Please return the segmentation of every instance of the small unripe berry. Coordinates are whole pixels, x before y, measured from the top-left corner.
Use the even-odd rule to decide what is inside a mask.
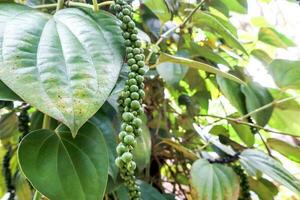
[[[134,126],[138,128],[139,127],[142,125],[142,120],[139,118],[135,118],[132,123]]]
[[[130,91],[133,92],[137,92],[139,89],[137,85],[131,85],[130,87]]]
[[[126,113],[123,113],[122,118],[125,122],[129,122],[133,120],[134,117],[132,113],[128,112],[124,112]]]
[[[123,161],[123,162],[127,163],[131,161],[133,159],[133,155],[129,152],[125,152],[121,157],[121,158]]]
[[[131,135],[126,135],[128,136],[125,136],[123,140],[125,144],[130,145],[134,144],[135,138],[135,137]]]
[[[120,144],[119,143],[116,149],[116,150],[118,154],[118,155],[122,155],[124,153],[128,151],[128,148],[121,143]]]
[[[134,92],[132,93],[131,93],[130,97],[132,98],[130,99],[137,100],[141,97],[140,96],[139,93],[135,92]],[[130,101],[130,103],[131,103],[131,102]]]
[[[141,106],[140,107],[140,102],[136,100],[133,100],[131,103],[131,108],[134,110],[138,110]]]

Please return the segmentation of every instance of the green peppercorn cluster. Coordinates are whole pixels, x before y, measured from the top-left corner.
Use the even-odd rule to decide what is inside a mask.
[[[2,165],[2,171],[5,182],[6,187],[8,194],[9,192],[8,200],[14,200],[15,196],[15,188],[13,184],[11,172],[10,167],[10,161],[12,153],[11,147],[10,147],[3,158]]]
[[[20,115],[19,113],[18,120],[18,126],[19,130],[22,134],[21,138],[19,139],[21,139],[26,135],[29,133],[29,126],[30,118],[28,112],[28,111],[30,108],[30,106],[26,104],[23,104],[21,108]]]
[[[141,199],[138,185],[136,183],[136,178],[134,174],[136,168],[136,164],[133,159],[132,151],[136,145],[136,138],[140,135],[142,131],[141,127],[142,121],[140,117],[143,112],[142,105],[142,100],[145,95],[144,90],[144,80],[145,68],[144,70],[145,62],[144,50],[141,48],[142,44],[137,35],[138,33],[135,23],[132,19],[133,17],[132,6],[128,4],[125,0],[115,0],[115,4],[110,8],[122,22],[121,27],[125,41],[126,49],[126,55],[127,63],[130,69],[127,80],[125,84],[124,89],[121,93],[118,100],[120,111],[122,115],[122,121],[121,130],[119,137],[120,142],[116,149],[118,156],[116,160],[116,164],[120,169],[120,174],[129,190],[130,198],[136,200]]]
[[[233,165],[232,168],[236,174],[240,177],[240,195],[239,200],[251,200],[251,195],[249,190],[250,190],[249,184],[247,176],[244,171],[240,165]]]

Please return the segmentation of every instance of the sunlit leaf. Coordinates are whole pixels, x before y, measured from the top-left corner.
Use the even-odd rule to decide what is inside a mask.
[[[259,40],[268,44],[272,45],[276,47],[285,48],[292,46],[295,46],[295,43],[290,39],[284,35],[280,33],[273,28],[269,27],[262,27],[259,32],[258,37]]]
[[[197,11],[193,16],[192,20],[195,25],[196,26],[205,29],[212,30],[220,35],[225,41],[229,46],[236,48],[247,54],[247,52],[243,46],[233,34],[219,21],[213,16],[206,12],[201,11]]]
[[[275,82],[280,88],[285,89],[300,89],[300,61],[292,61],[279,59],[275,59],[268,67],[268,70]]]
[[[113,88],[117,80],[123,61],[123,47],[122,49],[123,39],[119,25],[115,17],[104,11],[95,13],[90,11],[73,8],[63,9],[57,12],[52,16],[38,11],[25,6],[14,4],[0,4],[0,26],[2,27],[0,35],[1,52],[0,63],[0,79],[10,88],[23,99],[39,110],[67,125],[71,130],[74,137],[78,130],[102,105],[106,100]]]
[[[166,4],[164,1],[165,0],[143,0],[142,2],[159,18],[162,23],[164,23],[171,19],[171,13],[170,13]]]
[[[246,105],[248,113],[260,108],[272,102],[273,101],[273,97],[272,96],[268,90],[257,83],[253,82],[250,82],[246,84],[248,85],[242,85],[241,88],[242,91],[246,97]],[[263,126],[267,124],[272,114],[273,108],[272,106],[269,107],[259,112],[254,113],[252,116],[259,125]]]
[[[280,153],[289,159],[294,161],[300,163],[300,147],[293,145],[290,144],[284,141],[273,138],[268,138],[267,141],[268,146],[274,150]]]

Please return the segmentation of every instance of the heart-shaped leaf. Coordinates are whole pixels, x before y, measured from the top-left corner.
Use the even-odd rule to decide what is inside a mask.
[[[89,200],[99,200],[103,198],[107,182],[108,174],[108,157],[107,148],[102,133],[94,125],[87,123],[79,131],[77,137],[73,139],[70,131],[65,126],[61,126],[56,132],[44,129],[32,132],[23,139],[18,150],[18,158],[21,169],[25,175],[36,189],[48,198],[52,200],[82,199]]]
[[[39,110],[67,125],[71,130],[74,137],[79,128],[91,117],[95,114],[105,101],[114,87],[120,71],[122,63],[123,50],[122,46],[123,42],[121,31],[119,27],[117,19],[108,13],[103,11],[95,13],[84,10],[73,8],[60,10],[53,16],[40,12],[22,5],[12,4],[0,4],[0,50],[1,54],[0,59],[0,79],[23,99]]]
[[[192,179],[191,179],[194,190],[194,199],[201,200],[237,200],[239,195],[239,180],[237,176],[231,168],[220,164],[210,164],[207,160],[203,159],[198,159],[193,165],[191,171],[191,175]]]

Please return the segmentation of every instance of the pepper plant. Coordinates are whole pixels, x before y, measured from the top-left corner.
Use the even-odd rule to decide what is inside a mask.
[[[299,93],[300,61],[276,59],[276,50],[296,47],[295,42],[261,19],[257,34],[239,32],[240,28],[233,25],[232,20],[247,14],[247,0],[210,0],[196,1],[150,0],[135,1],[121,0],[109,1],[13,0],[0,2],[0,151],[2,174],[0,181],[0,193],[4,199],[92,200],[108,199],[153,200],[183,199],[208,200],[247,200],[254,199],[271,200],[276,198],[281,185],[293,192],[296,199],[300,194],[300,181],[280,162],[288,160],[295,165],[300,162],[299,133],[300,129],[298,121],[300,108]],[[276,85],[272,88],[264,86],[247,72],[247,65],[254,59],[269,72]],[[275,3],[271,0],[259,4]]]

